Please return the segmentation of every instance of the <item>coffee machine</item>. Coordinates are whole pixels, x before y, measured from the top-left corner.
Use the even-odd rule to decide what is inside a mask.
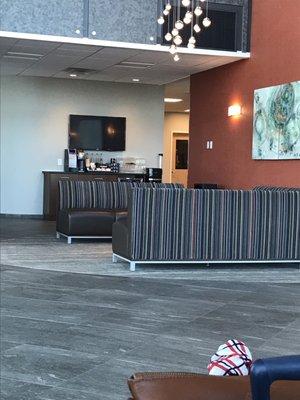
[[[145,177],[146,182],[155,182],[159,183],[162,182],[162,169],[160,168],[146,168],[146,179]]]
[[[79,150],[77,153],[77,162],[78,172],[85,172],[85,153],[83,151]]]
[[[77,158],[77,151],[74,149],[65,149],[64,154],[64,172],[76,172],[78,171]]]

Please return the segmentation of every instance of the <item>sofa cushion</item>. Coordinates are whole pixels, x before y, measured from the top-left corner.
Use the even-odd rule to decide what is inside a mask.
[[[127,210],[116,210],[115,213],[115,221],[118,222],[122,221],[122,222],[127,220],[128,213]]]
[[[69,236],[112,236],[112,225],[115,221],[115,212],[111,210],[87,209],[70,209],[68,210],[60,210],[58,214],[57,223],[57,231],[65,234]]]

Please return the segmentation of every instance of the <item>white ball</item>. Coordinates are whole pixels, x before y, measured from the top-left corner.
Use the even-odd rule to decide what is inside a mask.
[[[203,12],[200,6],[197,6],[194,11],[194,13],[197,17],[198,16],[202,15]]]
[[[182,0],[182,4],[183,6],[188,7],[189,6],[191,1],[189,0]]]
[[[160,23],[160,25],[164,24],[164,20],[163,16],[160,16],[157,21],[159,25]]]
[[[175,54],[177,51],[177,49],[175,45],[173,44],[172,44],[169,49],[169,51],[171,54]]]
[[[165,36],[166,41],[171,41],[172,40],[172,36],[171,33],[168,32]]]
[[[211,24],[211,20],[207,17],[205,17],[202,22],[204,27],[209,27]]]
[[[180,30],[184,27],[184,23],[180,20],[177,20],[175,23],[175,28],[179,30]]]
[[[201,27],[197,24],[195,24],[193,29],[194,29],[195,32],[198,33],[201,31]]]
[[[180,46],[182,43],[182,37],[179,35],[178,35],[174,38],[174,42],[176,46]]]

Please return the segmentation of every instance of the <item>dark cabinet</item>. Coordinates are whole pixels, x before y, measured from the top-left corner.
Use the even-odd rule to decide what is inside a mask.
[[[114,181],[132,179],[144,179],[144,174],[118,174],[101,172],[89,173],[75,173],[53,172],[43,171],[44,179],[44,184],[43,207],[43,215],[45,220],[56,220],[57,213],[59,204],[58,193],[58,184],[59,180],[70,180],[109,181]]]

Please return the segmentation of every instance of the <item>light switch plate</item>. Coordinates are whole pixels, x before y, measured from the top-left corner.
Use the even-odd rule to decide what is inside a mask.
[[[58,166],[62,166],[62,159],[57,159],[57,164]]]

